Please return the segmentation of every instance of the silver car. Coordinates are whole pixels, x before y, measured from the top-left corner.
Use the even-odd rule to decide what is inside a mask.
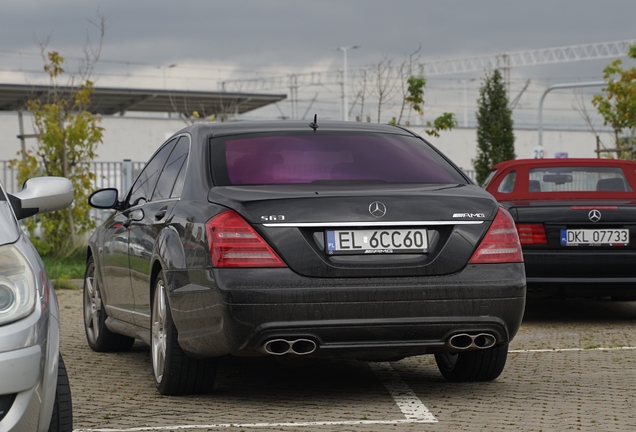
[[[41,177],[28,180],[21,191],[11,195],[6,193],[0,183],[0,432],[45,431],[63,432],[72,431],[72,408],[69,382],[59,349],[60,341],[60,317],[56,296],[52,285],[46,274],[40,256],[18,224],[18,220],[37,214],[65,208],[73,202],[73,187],[68,179],[56,177]]]

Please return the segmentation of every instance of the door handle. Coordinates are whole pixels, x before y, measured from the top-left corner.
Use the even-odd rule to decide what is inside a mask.
[[[127,228],[131,226],[133,222],[137,222],[142,221],[144,217],[144,213],[143,210],[139,209],[135,209],[128,214],[127,217],[126,221],[124,221],[122,225]]]

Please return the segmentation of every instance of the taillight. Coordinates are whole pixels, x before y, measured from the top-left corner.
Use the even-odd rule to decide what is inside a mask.
[[[250,267],[254,268],[271,267],[286,267],[286,265],[256,231],[235,211],[229,210],[215,216],[206,222],[206,230],[213,267]]]
[[[520,242],[523,245],[547,245],[547,239],[544,226],[543,224],[517,224],[517,229]]]
[[[518,263],[523,262],[521,247],[514,221],[508,212],[504,209],[500,208],[488,231],[470,260],[469,264],[494,263]]]

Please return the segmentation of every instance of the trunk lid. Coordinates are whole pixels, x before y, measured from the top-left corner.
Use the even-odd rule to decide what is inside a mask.
[[[547,245],[527,246],[528,249],[541,249],[560,250],[564,249],[575,250],[584,247],[588,249],[610,249],[618,247],[609,245],[615,243],[621,243],[620,249],[636,249],[636,245],[631,240],[632,233],[636,233],[636,203],[631,200],[612,200],[594,201],[587,200],[583,201],[569,201],[565,204],[559,201],[542,201],[510,204],[506,205],[518,224],[543,224],[546,232]],[[585,230],[588,235],[592,231],[629,230],[629,237],[626,243],[619,238],[612,242],[602,238],[596,243],[574,245],[562,244],[562,236],[567,234],[568,230],[573,231]]]
[[[439,184],[429,185],[400,185],[358,184],[328,185],[308,185],[226,186],[211,188],[207,200],[234,210],[250,223],[275,250],[293,271],[309,277],[372,277],[442,275],[459,271],[465,266],[495,216],[498,206],[490,195],[474,185]],[[329,250],[328,241],[338,234],[352,245],[361,230],[372,240],[374,232],[392,245],[408,243],[408,238],[418,232],[426,236],[427,242],[426,249],[404,251],[391,247],[378,251],[355,250],[337,251]]]

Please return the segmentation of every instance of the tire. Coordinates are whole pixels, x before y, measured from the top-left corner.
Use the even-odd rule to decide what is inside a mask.
[[[448,381],[455,382],[484,381],[490,381],[496,379],[504,369],[507,357],[508,349],[508,344],[503,346],[471,351],[455,353],[439,353],[435,354],[436,362],[441,373]]]
[[[58,363],[57,384],[56,388],[54,404],[51,420],[48,431],[51,432],[73,432],[73,426],[72,403],[70,386],[65,366],[61,355],[60,353]]]
[[[205,394],[211,391],[216,377],[217,359],[195,359],[187,356],[181,348],[178,342],[178,333],[173,321],[170,308],[168,302],[167,291],[164,274],[160,272],[156,280],[152,299],[151,320],[151,356],[154,380],[157,390],[163,395]]]
[[[130,337],[112,332],[105,325],[107,315],[101,299],[101,293],[98,281],[95,275],[95,267],[94,260],[91,256],[88,260],[84,279],[83,296],[84,324],[87,341],[89,346],[93,351],[100,352],[116,352],[127,351],[133,346],[135,339]]]

